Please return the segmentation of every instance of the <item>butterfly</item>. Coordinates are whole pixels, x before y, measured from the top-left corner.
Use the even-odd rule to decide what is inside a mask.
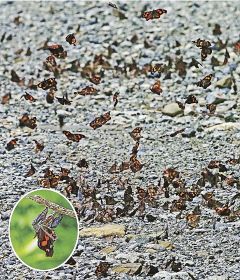
[[[189,67],[196,66],[194,67],[199,68],[199,64],[200,65],[202,66],[203,65],[194,58],[192,58],[192,60],[189,65]]]
[[[118,93],[114,93],[113,97],[114,107],[115,108],[118,103],[118,99],[119,93],[117,92]]]
[[[48,46],[48,50],[52,53],[51,54],[58,58],[66,58],[67,56],[67,51],[64,51],[63,47],[61,46],[63,45],[58,44],[54,44],[50,46]]]
[[[40,151],[40,152],[44,149],[44,145],[38,142],[37,140],[32,140],[35,142],[36,146],[35,147],[35,151],[36,153]]]
[[[88,95],[92,95],[96,94],[98,90],[93,87],[89,86],[86,87],[82,89],[82,90],[78,92],[73,92],[76,94],[82,95],[84,96]]]
[[[31,164],[30,168],[27,173],[26,173],[24,177],[27,178],[25,177],[29,177],[35,174],[36,171],[35,167]]]
[[[26,113],[19,119],[19,123],[20,127],[24,127],[25,126],[30,128],[33,129],[37,127],[36,121],[36,117],[30,118],[28,114]]]
[[[166,181],[172,182],[175,178],[179,178],[180,173],[176,170],[172,168],[167,168],[169,169],[165,169],[163,173],[163,177],[166,179],[168,180]]]
[[[25,82],[25,78],[21,79],[14,70],[11,70],[11,80],[12,82],[16,82],[19,86],[23,86]]]
[[[63,217],[61,214],[56,216],[54,212],[52,215],[47,216],[48,210],[47,206],[37,217],[32,223],[32,225],[35,231],[35,238],[37,235],[38,241],[38,248],[46,252],[46,257],[52,257],[54,252],[53,248],[54,248],[53,244],[57,239],[56,232],[55,234],[54,228],[56,228],[60,223]]]
[[[6,148],[9,152],[11,150],[14,149],[17,144],[18,138],[15,138],[13,139],[7,143]]]
[[[97,266],[95,272],[96,276],[99,277],[106,277],[107,275],[108,269],[110,268],[110,264],[107,262],[100,262]]]
[[[139,146],[139,141],[136,141],[135,145],[133,146],[131,154],[133,155],[137,155]]]
[[[71,105],[72,100],[71,102],[68,98],[68,94],[67,93],[62,97],[56,97],[56,98],[61,105]]]
[[[203,79],[196,83],[197,86],[199,87],[203,87],[205,89],[211,85],[211,80],[213,76],[213,74],[208,74],[210,75],[205,76]]]
[[[185,104],[179,101],[176,101],[176,102],[178,105],[180,109],[184,110],[185,108]]]
[[[74,33],[67,35],[65,39],[66,39],[67,42],[71,45],[77,46],[76,45],[76,41],[77,43]]]
[[[236,54],[240,54],[240,41],[239,41],[235,43],[234,46],[234,51]]]
[[[225,51],[224,60],[222,65],[226,65],[228,62],[229,57],[230,59],[230,55],[227,49]]]
[[[152,75],[156,73],[160,74],[161,73],[164,71],[164,65],[162,64],[155,64],[153,67],[151,64],[150,69],[150,71]]]
[[[159,80],[157,80],[152,86],[150,89],[152,92],[158,94],[159,96],[161,92],[162,94],[161,84]]]
[[[44,90],[52,89],[57,90],[56,86],[57,84],[57,82],[55,78],[50,78],[41,82],[37,85],[38,87],[43,89]]]
[[[82,139],[87,137],[86,136],[82,134],[74,134],[69,131],[65,131],[65,129],[63,132],[68,139],[74,142],[78,142]]]
[[[95,118],[90,124],[90,125],[94,130],[100,127],[110,120],[111,120],[110,112],[107,112],[105,113],[99,117]]]
[[[2,97],[1,104],[5,105],[5,104],[9,103],[10,98],[11,100],[11,95],[12,94],[8,93],[6,94]]]
[[[122,162],[119,166],[119,171],[122,172],[129,169],[130,167],[130,162],[128,161],[126,162]]]
[[[213,35],[218,36],[216,35],[221,35],[222,33],[220,28],[221,28],[219,24],[215,24],[213,31]]]
[[[189,95],[186,100],[185,103],[186,104],[198,103],[198,102],[195,96],[193,95]]]
[[[91,82],[95,84],[96,85],[98,85],[99,84],[101,80],[101,76],[97,75],[93,75],[89,78],[90,82]]]
[[[135,173],[141,170],[143,166],[143,164],[141,164],[141,162],[137,159],[136,155],[132,155],[130,158],[130,167],[131,171]]]
[[[38,99],[36,99],[31,95],[26,92],[25,93],[25,94],[21,96],[21,98],[24,97],[26,101],[27,100],[31,102],[34,102]]]
[[[131,133],[130,131],[130,136],[132,137],[134,141],[139,141],[141,137],[141,133],[142,129],[141,127],[137,127],[133,129]]]
[[[81,159],[77,164],[78,167],[83,168],[88,168],[89,167],[88,163],[85,159]]]
[[[60,178],[58,175],[54,175],[50,176],[47,178],[38,179],[39,184],[44,187],[48,188],[52,188],[57,186],[59,182]]]
[[[214,114],[216,110],[216,106],[217,108],[216,104],[212,104],[214,103],[210,104],[206,104],[206,108],[209,110],[210,114]]]
[[[47,103],[51,104],[54,102],[55,92],[55,91],[52,87],[48,93],[47,92],[46,99]]]
[[[57,65],[55,57],[52,55],[51,55],[47,57],[45,61],[47,61],[45,62],[53,67],[56,67]]]
[[[201,49],[201,58],[203,62],[207,57],[209,55],[212,53],[211,44],[210,42],[206,40],[201,40],[199,37],[196,41],[192,41],[197,47]]]
[[[160,17],[162,14],[167,13],[167,10],[163,9],[155,9],[157,10],[147,11],[146,11],[142,13],[142,18],[145,18],[146,20],[146,21],[160,18]]]

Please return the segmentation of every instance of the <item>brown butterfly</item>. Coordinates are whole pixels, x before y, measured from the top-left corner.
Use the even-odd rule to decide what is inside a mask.
[[[30,128],[33,129],[37,127],[36,121],[36,117],[30,118],[28,114],[26,113],[19,119],[19,123],[20,127],[24,127],[25,126]]]
[[[211,44],[210,42],[206,40],[201,40],[200,38],[195,41],[192,41],[197,47],[201,49],[201,58],[203,62],[207,57],[209,55],[212,53]]]
[[[77,164],[78,167],[83,168],[88,168],[89,167],[88,163],[85,159],[81,159]]]
[[[122,162],[119,167],[119,171],[122,172],[129,169],[130,167],[130,162],[129,161],[127,162]]]
[[[185,108],[185,104],[179,101],[176,101],[176,102],[178,105],[180,109],[184,110]]]
[[[146,21],[160,18],[162,14],[167,13],[167,10],[163,9],[155,9],[157,10],[147,11],[143,12],[142,14],[142,18],[145,18]]]
[[[186,104],[198,103],[198,102],[195,96],[193,95],[189,95],[186,100],[185,103]]]
[[[133,146],[131,154],[133,155],[137,155],[139,146],[139,141],[136,141],[135,145]]]
[[[157,80],[152,86],[150,89],[152,92],[158,94],[159,96],[162,92],[160,80]]]
[[[8,93],[6,94],[2,97],[1,104],[5,105],[5,104],[9,103],[10,98],[11,100],[11,95],[12,94]]]
[[[57,84],[57,82],[55,78],[50,78],[41,82],[37,85],[38,87],[43,89],[44,90],[52,89],[57,90],[56,86]]]
[[[110,2],[107,4],[113,8],[118,9],[117,5],[113,3]]]
[[[66,58],[67,56],[67,52],[65,51],[64,50],[62,46],[63,45],[58,44],[54,44],[50,46],[48,46],[48,50],[52,53],[51,54],[58,58]]]
[[[135,155],[132,155],[130,158],[130,169],[133,170],[131,171],[135,173],[141,170],[143,166],[143,164],[141,164],[141,162],[137,159]]]
[[[212,104],[214,103],[210,104],[206,104],[206,108],[209,110],[210,114],[214,114],[216,110],[216,106],[217,108],[216,104]]]
[[[110,268],[110,264],[107,262],[100,262],[97,266],[95,272],[96,276],[99,277],[106,277],[107,275],[108,269]]]
[[[218,36],[216,35],[221,35],[222,33],[220,28],[221,28],[219,24],[215,24],[213,31],[213,35]]]
[[[226,48],[225,53],[224,60],[222,65],[226,65],[228,62],[229,57],[230,59],[230,55],[227,49]]]
[[[194,58],[192,58],[192,60],[189,65],[189,67],[196,66],[194,67],[199,68],[199,64],[200,65],[202,66],[203,65]]]
[[[118,173],[119,172],[118,167],[116,162],[109,168],[108,172],[112,174],[114,173]]]
[[[46,63],[52,66],[52,67],[56,67],[57,65],[55,58],[53,55],[51,55],[46,58]]]
[[[141,133],[142,129],[141,127],[137,127],[133,129],[131,133],[130,131],[130,136],[132,137],[134,141],[139,141],[141,137]]]
[[[211,80],[213,76],[213,74],[208,74],[210,75],[205,76],[203,79],[196,83],[197,86],[199,87],[203,87],[205,89],[211,85]]]
[[[234,44],[234,51],[236,54],[240,54],[240,40]]]
[[[66,131],[64,130],[63,132],[69,140],[73,141],[74,142],[78,142],[82,139],[87,137],[86,136],[82,134],[74,134],[68,131]]]
[[[13,139],[7,143],[6,148],[9,152],[11,150],[14,149],[17,144],[18,138],[15,138]]]
[[[68,98],[68,94],[67,93],[62,97],[56,97],[56,98],[61,105],[71,105],[72,100],[71,102]]]
[[[93,87],[89,86],[86,87],[82,89],[82,90],[78,92],[73,92],[76,94],[82,95],[84,96],[88,95],[92,95],[96,94],[98,90]]]
[[[169,168],[165,170],[164,169],[163,176],[163,177],[167,179],[167,181],[172,182],[175,178],[179,178],[180,173],[174,169],[173,168]]]
[[[90,125],[94,130],[100,127],[110,120],[111,120],[110,112],[106,112],[105,114],[101,115],[101,116],[94,119],[90,124]]]
[[[186,218],[187,222],[190,227],[195,228],[198,226],[200,219],[200,215],[192,213],[191,213],[187,215]]]
[[[57,186],[59,182],[60,178],[60,176],[56,175],[52,175],[54,176],[49,176],[51,177],[47,178],[38,179],[38,183],[42,186],[48,188],[52,188]]]
[[[40,143],[36,140],[32,140],[34,141],[36,145],[35,148],[35,152],[38,153],[36,152],[40,152],[44,149],[44,145]]]
[[[94,74],[89,78],[90,82],[95,83],[93,84],[98,85],[99,84],[101,80],[101,76],[98,75],[94,75]]]
[[[67,35],[66,37],[66,41],[71,45],[77,46],[76,45],[76,41],[77,43],[74,33],[71,34]]]
[[[69,173],[70,175],[70,170],[66,168],[61,167],[61,173],[59,174],[60,178],[60,181],[64,181],[62,180],[69,181],[70,180]]]
[[[150,71],[152,75],[156,73],[160,74],[164,71],[165,67],[163,64],[155,64],[153,67],[151,64],[150,69]]]
[[[55,89],[51,88],[48,93],[47,92],[46,99],[47,103],[52,104],[54,101],[55,93]]]
[[[20,86],[23,86],[25,82],[25,78],[21,79],[14,70],[11,70],[11,81],[16,83]]]
[[[184,210],[186,209],[186,201],[184,199],[180,198],[177,200],[173,200],[172,203],[170,211],[172,212]]]
[[[114,107],[115,108],[118,103],[118,99],[119,93],[117,92],[118,93],[114,93],[113,97]]]
[[[24,97],[26,101],[27,100],[31,102],[34,102],[38,99],[36,99],[31,95],[26,92],[25,93],[25,94],[21,96],[21,98]]]
[[[35,174],[36,171],[35,167],[31,164],[30,168],[27,173],[26,173],[24,177],[27,178],[25,177],[29,177]]]

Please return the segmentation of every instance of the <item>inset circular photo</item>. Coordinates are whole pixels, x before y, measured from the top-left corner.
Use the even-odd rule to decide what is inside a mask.
[[[73,253],[78,241],[78,218],[73,206],[66,197],[54,190],[38,189],[38,190],[30,192],[22,197],[15,206],[10,217],[9,228],[9,236],[11,245],[13,250],[20,261],[29,267],[36,270],[51,270],[60,266],[66,262]]]

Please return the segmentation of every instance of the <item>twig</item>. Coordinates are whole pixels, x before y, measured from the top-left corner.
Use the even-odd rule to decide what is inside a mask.
[[[32,195],[34,196],[29,195],[31,196],[26,197],[40,204],[44,205],[49,208],[61,214],[70,216],[71,217],[75,218],[75,215],[74,211],[63,207],[55,203],[49,201],[45,199],[38,195]]]

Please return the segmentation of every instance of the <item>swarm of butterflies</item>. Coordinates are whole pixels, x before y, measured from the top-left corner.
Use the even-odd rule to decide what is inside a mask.
[[[49,167],[44,170],[43,177],[38,179],[39,185],[48,188],[56,188],[60,182],[67,185],[64,189],[65,195],[69,197],[75,194],[81,202],[76,208],[79,218],[88,223],[96,221],[103,222],[111,222],[117,217],[137,215],[151,223],[158,218],[146,212],[146,207],[161,207],[172,212],[179,211],[179,219],[187,208],[187,204],[202,193],[203,187],[207,184],[213,186],[222,185],[231,187],[240,185],[239,179],[225,174],[229,170],[229,166],[240,164],[240,158],[231,158],[224,163],[219,161],[211,161],[207,167],[203,170],[200,178],[191,186],[187,186],[185,180],[178,171],[173,168],[165,169],[157,185],[151,185],[144,188],[138,187],[134,192],[128,180],[115,175],[129,172],[138,173],[145,167],[138,157],[143,128],[137,126],[129,133],[134,142],[131,152],[126,160],[122,162],[116,162],[109,168],[108,173],[113,177],[104,181],[98,180],[97,186],[91,186],[81,177],[78,181],[71,176],[71,170],[62,167],[59,173],[55,173]],[[63,69],[57,62],[67,57],[68,53],[61,44],[49,44],[48,39],[40,49],[50,52],[43,63],[43,68],[55,76],[36,83],[32,79],[26,84],[25,78],[20,78],[14,70],[11,71],[11,81],[33,90],[41,89],[46,92],[46,103],[53,104],[55,100],[64,106],[72,105],[66,92],[62,97],[56,96],[57,88],[57,80],[63,71],[81,72],[82,77],[87,79],[91,84],[73,93],[77,95],[86,96],[94,96],[100,91],[97,87],[101,82],[104,76],[104,72],[112,68],[107,60],[116,51],[113,46],[109,46],[107,57],[101,54],[94,57],[93,62],[88,62],[81,70],[78,60],[71,61],[71,68]],[[61,221],[61,217],[47,216],[47,208],[34,220],[33,225],[37,235],[39,248],[45,251],[47,256],[53,256],[53,244],[56,239],[54,229]],[[125,63],[124,67],[114,66],[114,72],[127,75],[143,75],[160,78],[165,73],[164,79],[171,79],[171,70],[173,66],[173,59],[167,55],[166,59],[168,64],[159,63],[154,65],[147,64],[140,68],[135,60],[131,63]],[[212,191],[202,194],[203,205],[215,211],[218,215],[228,217],[231,221],[240,216],[240,212],[233,207],[238,194],[223,203],[217,200]],[[198,38],[191,43],[200,50],[201,64],[194,57],[188,66],[199,68],[213,51],[212,43],[207,40]],[[100,114],[90,122],[89,126],[94,130],[99,129],[111,121],[111,110]],[[167,15],[167,9],[157,9],[150,11],[143,11],[140,17],[148,21],[153,21]],[[197,206],[194,210],[186,214],[186,222],[191,227],[198,226],[201,216],[201,207]],[[37,118],[26,113],[19,118],[19,127],[37,128]],[[226,65],[230,57],[227,48],[227,44],[218,39],[219,50],[225,49],[225,55],[223,63],[212,57],[212,66]],[[79,142],[87,138],[84,134],[63,130],[62,132],[70,142]],[[195,85],[204,89],[210,88],[214,73],[209,74],[196,81]],[[183,79],[186,75],[187,63],[180,57],[175,62],[175,69]],[[191,94],[183,101],[176,100],[179,107],[184,111],[186,104],[198,103],[197,97]],[[114,195],[111,191],[111,184],[117,185],[118,190],[123,190],[123,200],[120,204],[115,200]],[[149,88],[152,93],[160,96],[163,92],[159,78]],[[109,266],[108,262],[101,262],[96,270],[97,276],[106,275]],[[66,36],[66,42],[75,47],[79,42],[73,33]],[[6,150],[11,151],[18,145],[19,138],[14,138],[6,144]],[[75,165],[82,170],[88,170],[90,164],[83,158]],[[109,193],[99,200],[97,195],[102,185],[106,185]],[[31,103],[36,102],[36,98],[27,92],[20,97]],[[115,4],[109,2],[109,6],[118,11],[118,15],[122,20],[127,17]],[[26,173],[25,177],[33,176],[37,171],[32,161],[29,169]],[[41,153],[44,149],[44,145],[35,140],[35,153]],[[112,96],[113,109],[117,106],[119,99],[119,93],[115,92]],[[178,195],[178,199],[169,200],[161,205],[158,198],[162,196],[168,198]],[[206,104],[210,116],[216,112],[216,104]],[[8,104],[11,98],[11,94],[7,94],[2,97],[2,104]],[[184,128],[163,136],[174,137],[183,132]],[[221,35],[220,26],[216,24],[213,31],[214,35]],[[236,42],[234,49],[235,53],[240,54],[240,42]],[[232,77],[234,93],[237,92],[236,80],[232,72]],[[59,123],[60,127],[64,126],[64,118],[59,115]],[[145,49],[152,46],[146,39],[144,43]],[[46,164],[51,156],[51,152],[41,164]],[[139,39],[135,36],[130,40],[134,42]],[[94,71],[100,66],[101,70],[97,72]],[[211,168],[219,171],[212,173]],[[176,41],[176,48],[181,44]]]

